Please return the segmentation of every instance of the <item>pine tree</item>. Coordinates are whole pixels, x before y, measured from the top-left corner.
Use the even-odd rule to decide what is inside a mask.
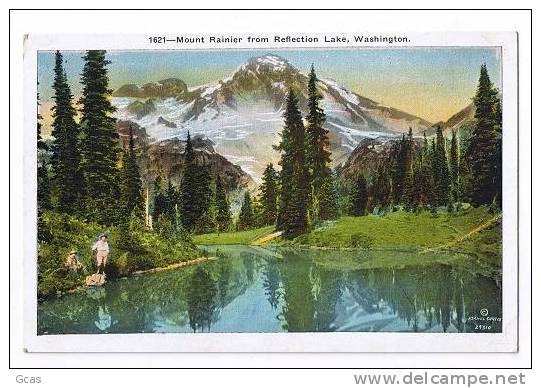
[[[385,208],[389,206],[391,199],[392,189],[391,180],[387,165],[385,163],[381,163],[377,169],[373,190],[374,196],[374,201],[377,206],[381,208]]]
[[[458,143],[456,133],[453,129],[452,134],[449,155],[449,167],[450,179],[451,185],[452,197],[454,201],[458,201],[459,197],[459,156]]]
[[[176,191],[171,181],[171,179],[168,179],[168,184],[165,192],[166,204],[166,213],[170,220],[174,222],[176,222],[176,212],[177,198]]]
[[[414,205],[415,188],[413,185],[413,166],[414,144],[412,130],[411,126],[409,129],[408,136],[405,140],[402,146],[404,147],[403,154],[402,164],[401,168],[403,172],[403,198],[402,202],[408,209],[412,209]]]
[[[184,170],[181,185],[182,223],[185,229],[193,232],[197,225],[202,219],[203,215],[208,211],[211,203],[212,196],[210,172],[208,166],[199,166],[197,165],[190,134],[188,132],[184,156]]]
[[[367,205],[368,201],[368,190],[366,178],[362,173],[356,179],[350,195],[350,214],[354,216],[362,216],[366,214]]]
[[[72,96],[63,65],[63,56],[58,50],[55,55],[54,81],[53,85],[55,105],[52,109],[53,113],[52,134],[54,138],[51,161],[54,174],[54,182],[57,208],[62,212],[70,214],[77,214],[80,210],[82,193],[84,185],[80,167],[79,135],[80,131],[75,119],[76,111],[72,104]]]
[[[321,187],[319,191],[321,195],[319,197],[319,218],[322,220],[331,220],[336,219],[339,215],[340,210],[339,207],[339,197],[335,181],[335,176],[331,173],[328,177],[325,178]]]
[[[152,213],[153,222],[157,222],[158,218],[167,213],[167,199],[162,189],[162,180],[160,175],[158,175],[154,182],[153,194],[154,200],[153,212]]]
[[[196,227],[200,222],[205,225],[200,225],[199,230],[208,229],[208,225],[215,223],[213,216],[214,209],[210,209],[213,205],[213,199],[214,197],[211,185],[212,181],[209,165],[198,166],[197,175],[196,186],[198,194],[196,198]],[[202,219],[205,215],[206,219]]]
[[[252,201],[250,195],[248,191],[246,191],[244,196],[244,200],[240,211],[238,225],[238,230],[244,230],[249,229],[253,227],[255,223]]]
[[[278,181],[278,176],[272,163],[267,165],[262,177],[262,183],[260,189],[261,217],[261,222],[265,225],[271,225],[275,224],[277,215]]]
[[[400,141],[394,142],[391,148],[390,159],[390,169],[392,172],[392,196],[394,204],[399,204],[403,202],[405,192],[404,187],[406,168],[407,138],[403,134]]]
[[[137,163],[137,156],[134,145],[133,130],[131,124],[129,127],[129,139],[127,148],[123,152],[121,175],[122,180],[121,189],[121,199],[124,210],[124,217],[129,217],[132,215],[141,218],[143,217],[143,200],[142,183],[140,175],[139,167]]]
[[[283,230],[286,238],[294,237],[304,232],[308,225],[307,215],[308,207],[309,185],[309,174],[306,162],[305,153],[305,130],[300,111],[298,107],[298,99],[290,88],[286,103],[286,110],[284,114],[285,124],[282,132],[281,142],[277,148],[281,153],[281,157],[280,164],[282,168],[280,177],[282,190],[280,195],[278,219],[277,224],[278,229]]]
[[[329,150],[330,145],[329,143],[328,132],[323,126],[325,119],[325,115],[320,105],[320,101],[323,97],[319,93],[317,89],[317,84],[318,80],[312,64],[308,82],[308,114],[306,118],[307,123],[306,130],[306,160],[308,164],[309,177],[310,181],[310,217],[314,223],[323,218],[322,213],[329,214],[328,209],[321,209],[320,201],[324,200],[324,195],[321,191],[323,187],[326,183],[331,173],[329,166],[331,153]]]
[[[197,168],[192,142],[190,134],[188,131],[184,155],[184,169],[181,184],[182,219],[183,226],[189,231],[193,230],[198,217],[197,200]]]
[[[435,185],[435,204],[439,206],[447,205],[449,201],[450,187],[449,169],[447,160],[446,151],[445,139],[443,136],[442,130],[439,125],[436,130],[436,139],[433,160],[433,168],[434,173],[433,177]]]
[[[215,202],[217,209],[216,221],[218,230],[221,231],[225,231],[230,228],[232,219],[231,215],[230,206],[225,188],[220,177],[217,175],[216,181]]]
[[[38,242],[47,241],[50,237],[50,235],[43,220],[43,210],[51,208],[51,202],[50,198],[51,194],[50,185],[47,168],[45,155],[48,151],[48,147],[41,137],[41,121],[42,117],[39,113],[39,93],[37,99],[38,103],[37,126],[37,149],[38,153],[37,178],[37,236]]]
[[[210,195],[208,199],[202,214],[198,219],[195,226],[194,232],[198,234],[216,232],[218,227],[217,222],[218,209],[215,200],[216,196],[211,187],[210,191]]]
[[[432,163],[432,150],[425,133],[424,132],[422,148],[418,154],[417,162],[416,162],[414,170],[413,184],[414,190],[413,201],[415,208],[425,208],[434,203],[434,187]]]
[[[110,100],[112,91],[108,85],[109,81],[106,68],[110,61],[105,60],[105,50],[89,50],[83,58],[85,63],[83,70],[81,82],[83,86],[80,102],[82,106],[81,119],[82,135],[81,144],[82,164],[81,164],[85,182],[85,204],[87,215],[99,223],[112,224],[118,217],[117,201],[120,193],[119,186],[119,171],[117,167],[119,152],[118,135],[116,129],[116,120],[111,115],[115,110]]]
[[[489,77],[485,63],[481,67],[479,81],[476,94],[474,98],[475,112],[475,125],[472,132],[467,153],[467,158],[470,164],[473,182],[471,186],[470,196],[473,204],[477,206],[490,203],[494,200],[498,201],[501,196],[501,108],[497,91],[494,87]]]
[[[494,111],[495,120],[494,127],[494,131],[496,134],[496,150],[494,158],[494,190],[496,193],[496,197],[495,201],[501,208],[502,202],[502,138],[502,119],[501,100],[498,96],[495,106]]]

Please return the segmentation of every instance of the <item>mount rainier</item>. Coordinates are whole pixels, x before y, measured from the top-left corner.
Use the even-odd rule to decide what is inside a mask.
[[[133,121],[145,128],[149,136],[156,142],[179,137],[184,139],[188,132],[205,136],[214,142],[216,151],[233,163],[238,164],[258,182],[267,162],[278,162],[278,154],[271,146],[278,143],[283,124],[282,114],[288,87],[292,87],[299,98],[301,110],[306,113],[308,77],[281,57],[272,54],[252,58],[238,67],[232,75],[214,83],[190,88],[181,80],[173,78],[140,86],[130,84],[124,85],[113,93],[113,103],[118,110],[115,114],[118,119]],[[365,138],[394,137],[405,132],[412,126],[414,133],[420,133],[433,125],[426,120],[393,108],[385,106],[350,91],[329,79],[320,79],[319,90],[323,97],[322,106],[327,117],[325,125],[329,132],[333,162],[335,166],[344,162],[353,149]],[[143,116],[134,114],[127,108],[133,101],[150,99],[155,108]]]

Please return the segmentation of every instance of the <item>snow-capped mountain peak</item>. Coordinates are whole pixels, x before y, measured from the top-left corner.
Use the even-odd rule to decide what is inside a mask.
[[[184,138],[188,130],[194,134],[203,134],[216,143],[216,151],[236,163],[258,180],[268,162],[277,163],[278,156],[271,146],[279,141],[279,134],[283,125],[283,108],[289,87],[297,94],[301,110],[306,113],[308,77],[282,57],[272,54],[257,57],[252,57],[238,67],[230,76],[212,83],[187,89],[173,98],[152,98],[156,110],[140,118],[134,117],[126,107],[135,99],[117,93],[114,102],[118,109],[116,114],[119,118],[134,120],[147,129],[148,134],[156,140],[178,137]],[[378,103],[354,93],[333,80],[325,79],[319,81],[319,88],[323,98],[322,105],[327,117],[325,125],[329,131],[334,165],[341,163],[362,139],[367,137],[392,136],[407,131],[410,126],[416,131],[428,128],[431,124],[422,119]]]

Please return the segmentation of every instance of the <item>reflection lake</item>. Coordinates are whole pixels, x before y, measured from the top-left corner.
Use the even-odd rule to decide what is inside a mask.
[[[433,263],[428,265],[389,269],[365,269],[362,265],[374,255],[418,255],[418,253],[392,252],[353,252],[246,246],[210,246],[205,249],[216,258],[203,263],[182,268],[109,281],[105,287],[82,289],[73,293],[47,299],[38,303],[38,334],[221,332],[318,332],[339,331],[364,332],[501,332],[501,322],[491,322],[490,328],[478,329],[480,311],[486,309],[491,317],[501,317],[501,285],[493,279],[453,265]]]

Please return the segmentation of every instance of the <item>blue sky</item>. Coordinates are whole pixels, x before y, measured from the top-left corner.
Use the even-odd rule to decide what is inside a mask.
[[[301,71],[306,73],[313,62],[319,78],[331,78],[351,90],[380,103],[407,111],[434,122],[444,120],[467,105],[475,92],[480,65],[486,62],[492,81],[500,86],[500,52],[498,48],[361,48],[352,49],[254,50],[187,51],[173,50],[151,51],[108,51],[110,82],[113,89],[127,83],[141,84],[169,77],[181,78],[191,87],[224,78],[230,74],[241,64],[251,57],[270,53],[282,56]],[[54,52],[39,52],[38,57],[38,74],[40,97],[46,102],[52,95]],[[63,52],[67,75],[74,94],[80,94],[80,75],[83,65],[82,52]]]

